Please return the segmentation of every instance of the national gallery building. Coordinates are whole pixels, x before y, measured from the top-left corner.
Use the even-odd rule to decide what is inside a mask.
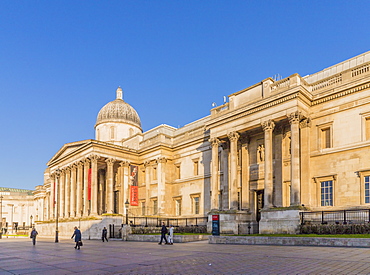
[[[370,51],[313,74],[302,77],[298,73],[277,81],[269,77],[243,90],[230,94],[226,104],[212,108],[209,115],[179,128],[163,124],[147,131],[142,131],[140,117],[133,107],[123,100],[122,89],[118,87],[114,100],[102,107],[97,116],[95,127],[95,138],[64,144],[48,162],[44,175],[44,184],[36,187],[35,196],[41,221],[55,220],[56,216],[62,218],[99,217],[103,215],[125,214],[125,203],[129,205],[129,214],[141,217],[162,217],[166,218],[209,217],[213,214],[220,214],[222,230],[236,232],[239,224],[246,223],[259,232],[293,232],[290,228],[299,224],[299,212],[365,208],[370,208]]]

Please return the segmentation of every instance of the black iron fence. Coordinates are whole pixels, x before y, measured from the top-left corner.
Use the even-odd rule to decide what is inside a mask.
[[[302,212],[301,211],[300,216],[302,225],[309,224],[359,224],[370,223],[370,209],[355,209],[353,210],[346,210],[324,211]]]
[[[182,218],[175,218],[153,217],[137,217],[133,216],[135,217],[129,217],[128,220],[130,225],[132,226],[153,227],[160,227],[164,221],[167,227],[171,225],[175,227],[199,226],[206,226],[208,222],[208,217],[204,217]]]

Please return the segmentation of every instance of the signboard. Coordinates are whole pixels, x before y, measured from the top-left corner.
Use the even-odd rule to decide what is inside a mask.
[[[132,165],[130,165],[130,205],[133,206],[137,206],[139,205],[138,194],[138,166]]]
[[[138,203],[138,186],[130,186],[130,205],[132,206],[136,206],[140,205]]]
[[[214,235],[219,236],[220,234],[219,219],[219,215],[212,215],[212,235]]]

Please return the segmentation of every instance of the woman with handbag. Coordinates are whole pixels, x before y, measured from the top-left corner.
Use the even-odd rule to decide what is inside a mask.
[[[74,232],[71,238],[71,239],[75,238],[75,242],[76,244],[74,248],[80,250],[80,246],[82,246],[81,236],[82,238],[80,230],[75,226],[74,228]]]

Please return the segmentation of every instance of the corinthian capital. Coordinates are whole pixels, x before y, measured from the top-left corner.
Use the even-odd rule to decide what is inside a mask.
[[[302,117],[301,112],[299,111],[295,111],[297,112],[294,112],[290,114],[289,115],[289,120],[290,124],[292,124],[299,123]]]
[[[308,118],[306,118],[300,122],[300,128],[304,128],[309,127],[310,129],[311,125],[311,120],[308,116]]]
[[[262,121],[261,125],[264,131],[271,130],[273,130],[275,126],[275,124],[272,120],[268,120],[263,122]]]
[[[108,166],[110,166],[114,164],[116,160],[113,158],[109,158],[104,161],[106,162]]]
[[[218,138],[214,137],[215,138],[210,138],[209,141],[210,142],[212,147],[217,146],[218,147],[221,142],[220,141]]]
[[[157,163],[166,163],[167,162],[167,158],[165,157],[158,157],[156,160]]]
[[[239,139],[240,135],[235,131],[231,132],[229,132],[228,135],[229,140],[232,141],[237,141]]]
[[[101,157],[95,154],[91,154],[90,156],[89,154],[89,160],[90,158],[91,162],[97,162],[97,160]]]
[[[120,161],[120,166],[123,167],[129,167],[130,163],[129,161],[122,161],[121,163]]]

